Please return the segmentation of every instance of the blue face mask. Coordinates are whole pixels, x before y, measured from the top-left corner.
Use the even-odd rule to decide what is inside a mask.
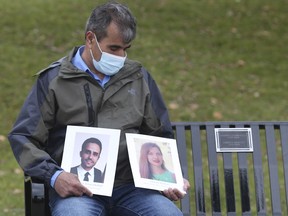
[[[97,45],[99,49],[101,52],[101,57],[99,61],[95,60],[91,49],[90,48],[90,52],[93,62],[93,64],[96,70],[106,75],[111,76],[116,74],[124,65],[125,60],[126,60],[127,55],[126,52],[124,57],[123,57],[115,55],[105,52],[102,51],[97,40],[96,35],[94,35],[96,40]]]

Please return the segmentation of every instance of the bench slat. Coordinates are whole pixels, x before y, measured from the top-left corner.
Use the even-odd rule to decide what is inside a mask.
[[[265,190],[264,184],[263,171],[262,156],[260,142],[260,130],[258,125],[251,125],[252,134],[253,146],[253,154],[254,174],[255,189],[256,203],[257,211],[258,215],[262,214],[266,215],[266,211],[265,194],[264,190]]]
[[[224,170],[225,188],[226,200],[226,204],[227,212],[229,216],[236,212],[235,199],[234,179],[233,169],[233,165],[232,154],[230,153],[222,153]],[[230,127],[229,124],[221,124],[220,127],[223,128],[228,128]]]
[[[189,179],[188,172],[188,168],[186,152],[187,152],[186,147],[186,143],[185,128],[183,125],[179,125],[176,129],[176,133],[175,131],[178,148],[178,154],[182,156],[179,158],[184,178]],[[188,192],[186,195],[181,201],[180,205],[184,216],[189,216],[190,214],[190,195]]]
[[[265,129],[266,131],[266,143],[267,147],[268,163],[270,179],[271,202],[272,204],[273,215],[281,215],[281,210],[280,191],[279,186],[278,167],[276,151],[276,146],[274,130],[274,126],[272,125],[266,125]]]
[[[247,153],[243,153],[237,153],[238,159],[239,176],[240,186],[241,200],[241,204],[242,212],[246,213],[246,215],[250,215],[251,213],[250,203],[249,184],[248,172],[247,157]],[[239,128],[244,128],[245,126],[244,124],[240,124],[235,127]]]
[[[198,215],[203,215],[204,212],[205,214],[205,201],[203,179],[203,167],[202,158],[201,137],[201,131],[199,126],[193,125],[191,127],[191,147],[193,155],[193,159],[194,177],[195,193],[196,213]]]
[[[215,149],[215,145],[214,126],[212,125],[207,125],[206,128],[207,135],[208,155],[209,168],[210,178],[211,201],[212,209],[212,215],[217,215],[214,213],[218,213],[221,212],[221,203],[219,185],[218,166],[217,155]]]
[[[223,160],[225,185],[226,203],[227,212],[236,212],[235,201],[234,182],[233,170],[232,155],[231,153],[224,153],[223,155],[222,153]]]
[[[286,203],[286,212],[288,209],[287,210],[288,202],[288,195],[287,191],[288,185],[288,125],[281,125],[280,130],[280,134],[282,146],[282,157],[284,169],[284,175],[285,185]]]
[[[239,170],[240,186],[241,198],[241,202],[242,212],[250,213],[251,209],[250,210],[250,205],[249,186],[248,170],[247,165],[247,153],[238,153],[238,162]]]

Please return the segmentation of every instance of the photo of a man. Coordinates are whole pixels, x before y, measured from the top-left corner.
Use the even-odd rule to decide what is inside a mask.
[[[77,166],[71,168],[70,172],[75,174],[78,176],[79,180],[90,182],[96,182],[103,183],[104,176],[100,170],[96,168],[95,167],[96,164],[100,157],[100,156],[102,149],[102,144],[100,140],[96,138],[92,137],[87,139],[83,142],[82,147],[80,152],[81,164]]]

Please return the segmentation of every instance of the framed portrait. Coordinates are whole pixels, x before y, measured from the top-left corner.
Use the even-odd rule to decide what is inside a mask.
[[[138,134],[126,133],[127,144],[130,163],[132,171],[134,182],[136,187],[144,188],[162,191],[169,188],[175,188],[179,189],[182,193],[186,193],[183,189],[183,179],[178,153],[177,144],[175,139],[164,138],[146,135]]]
[[[79,126],[73,126],[69,125],[67,128],[65,140],[64,149],[61,167],[67,172],[76,174],[83,185],[87,187],[93,194],[108,196],[112,195],[118,153],[120,134],[120,130],[114,129]]]

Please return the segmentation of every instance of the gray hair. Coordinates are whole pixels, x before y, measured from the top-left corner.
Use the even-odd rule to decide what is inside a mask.
[[[89,31],[96,33],[97,39],[99,42],[107,36],[107,28],[112,21],[117,25],[122,35],[123,43],[129,43],[135,38],[136,34],[136,18],[132,14],[128,7],[122,4],[115,2],[109,2],[95,8],[92,12],[88,20],[86,25],[86,29],[85,34]]]

